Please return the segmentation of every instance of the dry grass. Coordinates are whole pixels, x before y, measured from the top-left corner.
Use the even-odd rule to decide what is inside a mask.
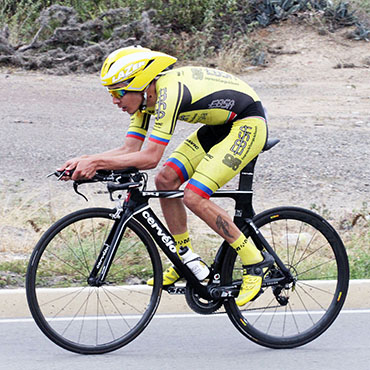
[[[60,187],[51,183],[49,188],[29,191],[19,186],[3,186],[0,196],[1,207],[0,212],[0,286],[16,286],[23,285],[24,277],[29,257],[35,245],[47,228],[60,218],[67,214],[79,209],[99,206],[112,208],[114,204],[109,201],[108,194],[104,193],[100,189],[90,186],[83,188],[83,192],[87,195],[90,201],[86,203],[83,199],[74,194],[71,188],[66,184]],[[351,267],[351,278],[370,278],[370,217],[366,203],[361,210],[356,210],[343,216],[338,220],[329,220],[339,232],[347,248]],[[200,254],[207,263],[211,263],[222,241],[220,237],[214,234],[206,225],[195,216],[189,213],[189,228],[193,246],[196,252]],[[151,205],[160,218],[163,220],[159,206],[159,202],[152,200]],[[228,210],[232,215],[232,203]],[[162,256],[166,265],[166,258]],[[324,215],[330,218],[331,215]]]
[[[370,279],[370,211],[366,202],[364,202],[362,208],[351,212],[341,218],[338,224],[338,230],[346,247],[349,259],[351,276],[352,279]]]

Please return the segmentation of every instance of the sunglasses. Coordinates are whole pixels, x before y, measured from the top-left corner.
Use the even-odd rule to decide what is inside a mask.
[[[123,89],[124,88],[121,88],[117,89],[108,89],[108,91],[112,96],[112,97],[120,99],[121,98],[128,92]]]

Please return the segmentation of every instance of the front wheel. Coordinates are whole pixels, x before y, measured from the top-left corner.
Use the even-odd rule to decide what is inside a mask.
[[[293,276],[295,282],[288,285],[274,287],[268,286],[263,288],[261,294],[254,300],[242,307],[238,307],[233,297],[225,302],[225,308],[230,319],[240,332],[248,338],[261,345],[273,348],[292,348],[308,343],[323,333],[332,324],[342,308],[347,293],[349,280],[349,269],[347,255],[343,244],[340,238],[333,228],[321,217],[310,211],[293,207],[282,207],[265,211],[254,218],[254,222],[262,234]],[[225,256],[222,274],[222,284],[228,285],[234,283],[240,282],[242,277],[242,269],[240,259],[230,247]],[[276,264],[273,268],[275,276],[279,274]]]
[[[94,208],[75,212],[65,217],[52,226],[43,236],[36,246],[30,260],[26,278],[27,298],[31,312],[37,324],[46,336],[58,345],[73,352],[88,354],[105,353],[119,348],[136,338],[149,323],[159,304],[162,282],[162,267],[158,252],[150,236],[135,220],[129,220],[103,286],[97,287],[88,285],[88,278],[100,252],[105,243],[111,230],[119,222],[113,218],[114,210]],[[154,286],[148,287],[145,282],[149,277],[154,277]]]

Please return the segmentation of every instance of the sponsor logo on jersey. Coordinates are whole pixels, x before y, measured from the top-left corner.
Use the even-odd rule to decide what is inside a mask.
[[[216,99],[211,102],[208,107],[210,109],[220,109],[231,110],[232,108],[235,104],[235,100],[231,99]]]
[[[237,155],[241,156],[243,153],[247,145],[250,138],[251,132],[247,130],[252,130],[252,128],[248,126],[245,125],[240,127],[238,135],[238,139],[236,139],[234,143],[230,149],[235,155]]]
[[[199,68],[192,68],[191,71],[192,71],[192,75],[193,79],[198,80],[203,80],[204,76],[203,70]]]
[[[227,166],[231,168],[235,171],[237,171],[239,167],[242,162],[240,159],[236,158],[230,154],[226,154],[222,162]]]
[[[158,120],[163,119],[165,115],[165,111],[167,107],[167,103],[165,102],[167,98],[167,88],[161,88],[159,92],[159,96],[157,101],[156,110],[155,115],[156,113],[156,120]]]

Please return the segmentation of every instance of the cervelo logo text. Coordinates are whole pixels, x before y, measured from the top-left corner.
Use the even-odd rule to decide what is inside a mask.
[[[101,257],[96,267],[98,269],[100,268],[104,260],[110,246],[109,245],[105,243],[104,245],[104,249],[103,249]]]
[[[130,64],[132,65],[127,66],[124,70],[120,71],[116,78],[116,76],[113,76],[112,78],[112,83],[120,82],[123,79],[129,76],[144,65],[145,65],[146,62],[145,61],[141,61],[141,62]]]
[[[143,216],[146,220],[149,225],[154,229],[156,229],[157,233],[158,236],[161,237],[162,242],[169,248],[171,252],[176,253],[176,248],[174,242],[169,235],[166,235],[164,231],[162,229],[152,217],[151,217],[149,212],[145,211],[142,214]]]

